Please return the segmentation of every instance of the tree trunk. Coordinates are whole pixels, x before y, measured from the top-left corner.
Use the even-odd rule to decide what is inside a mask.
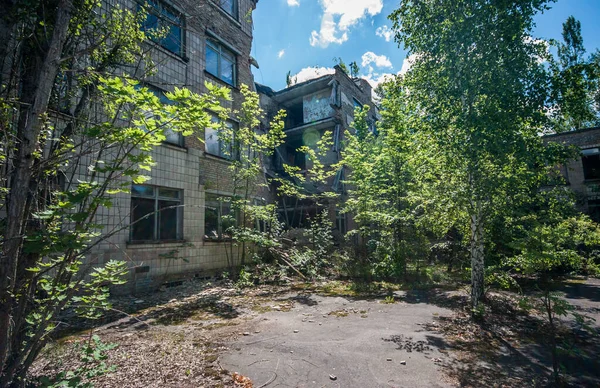
[[[475,214],[471,215],[471,244],[470,248],[471,264],[471,302],[473,310],[477,309],[480,301],[484,293],[484,251],[483,224],[481,206],[477,204]]]
[[[57,10],[53,34],[45,52],[27,52],[28,59],[24,57],[25,69],[22,100],[26,105],[20,113],[16,141],[17,149],[14,161],[14,168],[10,176],[9,193],[7,200],[7,222],[0,261],[0,361],[3,370],[8,351],[8,346],[11,336],[11,319],[17,270],[27,221],[30,217],[27,210],[28,196],[31,195],[30,186],[35,158],[35,153],[39,146],[39,138],[43,123],[43,115],[47,111],[50,95],[59,68],[62,51],[67,35],[72,9],[72,0],[60,0]]]

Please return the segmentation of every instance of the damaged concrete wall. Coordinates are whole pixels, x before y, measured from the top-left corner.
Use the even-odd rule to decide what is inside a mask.
[[[303,122],[306,124],[324,119],[332,116],[334,112],[330,104],[330,98],[331,90],[329,88],[303,97]]]

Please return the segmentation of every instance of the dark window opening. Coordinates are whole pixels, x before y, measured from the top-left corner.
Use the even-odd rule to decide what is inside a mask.
[[[304,123],[303,102],[298,103],[293,105],[288,108],[287,107],[286,129],[288,129],[303,125]]]
[[[131,194],[131,218],[130,241],[157,241],[182,240],[182,192],[178,190],[145,185],[132,185]]]
[[[586,155],[582,156],[583,169],[584,173],[584,180],[600,180],[600,154],[594,154],[592,155]]]
[[[221,241],[230,240],[232,235],[231,232],[231,228],[237,225],[237,218],[235,213],[232,209],[231,202],[231,198],[209,193],[207,193],[205,200],[205,220],[204,224],[205,228],[204,240]]]
[[[590,217],[591,218],[596,222],[600,223],[600,200],[596,199],[597,200],[588,200],[588,213]]]
[[[171,52],[180,56],[184,56],[184,19],[181,13],[169,6],[159,1],[153,0],[148,0],[143,7],[147,14],[147,18],[142,24],[142,29],[151,39],[162,47]]]

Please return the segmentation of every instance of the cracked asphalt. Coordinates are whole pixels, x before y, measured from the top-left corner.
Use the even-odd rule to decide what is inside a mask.
[[[450,387],[455,385],[444,376],[440,366],[449,361],[442,336],[424,329],[422,325],[432,321],[436,316],[452,314],[450,310],[413,300],[409,303],[401,302],[385,304],[378,300],[354,300],[342,297],[331,297],[312,294],[292,294],[287,296],[296,302],[290,311],[271,311],[260,315],[244,325],[244,332],[229,346],[230,350],[221,356],[220,363],[224,369],[250,377],[255,388],[274,387]],[[401,299],[403,292],[396,292]]]

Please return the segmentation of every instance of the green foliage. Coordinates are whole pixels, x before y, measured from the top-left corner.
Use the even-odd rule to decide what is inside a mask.
[[[93,380],[94,379],[116,370],[116,366],[108,366],[105,361],[107,358],[107,352],[115,348],[117,344],[104,344],[97,335],[92,335],[89,340],[75,345],[75,350],[79,352],[81,366],[71,371],[62,371],[52,378],[48,377],[42,377],[39,382],[41,387],[48,388],[90,388],[94,387]]]
[[[571,15],[563,25],[562,42],[553,40],[549,43],[557,49],[557,57],[550,57],[550,61],[552,92],[551,91],[552,102],[550,131],[561,132],[595,126],[600,124],[600,67],[600,55],[598,51],[586,59],[585,50],[581,33],[581,23]]]
[[[219,138],[231,144],[229,170],[233,186],[231,198],[221,198],[230,201],[232,209],[230,227],[227,232],[232,235],[227,252],[230,271],[233,272],[233,268],[236,263],[244,266],[250,249],[258,248],[267,249],[279,245],[275,238],[281,229],[277,219],[275,205],[266,203],[264,199],[258,200],[256,196],[260,189],[266,189],[267,182],[263,174],[264,163],[263,159],[272,156],[276,148],[283,143],[285,138],[284,127],[285,112],[281,111],[273,118],[268,131],[260,129],[260,120],[264,113],[260,107],[260,100],[258,94],[250,90],[247,85],[242,85],[240,90],[244,98],[240,111],[234,112],[239,122],[239,126],[235,127],[226,125],[226,112],[222,111],[221,123],[216,126]]]
[[[404,45],[413,56],[412,67],[403,78],[400,86],[408,114],[401,116],[411,133],[410,162],[414,170],[415,190],[411,200],[423,214],[421,223],[441,236],[454,226],[471,237],[470,253],[472,273],[472,303],[475,308],[484,291],[485,241],[489,239],[488,226],[490,219],[515,207],[537,190],[556,161],[556,155],[545,148],[539,135],[545,123],[544,111],[547,93],[546,86],[547,73],[539,58],[545,54],[545,45],[531,38],[534,15],[547,8],[549,1],[523,0],[504,2],[459,0],[441,3],[434,1],[404,2],[390,15],[398,42]]]
[[[252,279],[252,274],[246,267],[241,269],[236,282],[235,283],[236,287],[241,289],[250,287],[254,286],[254,283]]]
[[[65,309],[72,309],[86,318],[98,318],[103,311],[109,308],[108,295],[111,286],[122,284],[127,271],[126,263],[111,260],[99,266],[94,251],[97,246],[129,225],[121,225],[109,230],[98,224],[98,214],[112,206],[117,194],[129,192],[132,183],[142,183],[150,179],[146,174],[154,164],[151,152],[166,139],[165,131],[181,132],[184,136],[204,135],[197,130],[212,125],[209,110],[225,117],[229,112],[220,106],[220,101],[230,99],[230,90],[209,83],[205,85],[207,93],[201,95],[179,87],[166,94],[173,104],[164,105],[156,95],[130,76],[122,74],[122,68],[155,69],[143,44],[148,36],[139,28],[146,15],[115,6],[107,11],[98,1],[84,1],[66,10],[61,2],[49,14],[43,1],[10,4],[11,20],[5,19],[18,34],[13,41],[24,47],[14,50],[14,63],[22,63],[26,71],[13,73],[17,78],[3,78],[0,92],[1,164],[3,188],[0,192],[3,210],[11,209],[11,215],[2,221],[2,256],[9,258],[0,264],[0,299],[7,308],[0,310],[0,386],[22,381],[29,367],[51,336]],[[65,23],[57,23],[46,15],[66,15]],[[39,112],[27,112],[33,101],[39,101]],[[75,382],[78,373],[62,376]],[[147,77],[140,71],[136,76]]]
[[[334,244],[332,233],[333,225],[329,217],[327,210],[323,210],[313,219],[309,220],[309,227],[303,232],[308,241],[317,261],[322,262],[321,266],[326,263]]]

